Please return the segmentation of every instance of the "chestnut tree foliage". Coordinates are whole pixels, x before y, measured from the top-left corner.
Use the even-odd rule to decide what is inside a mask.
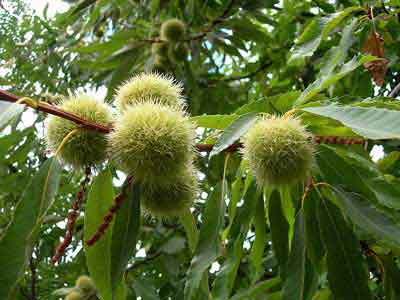
[[[396,98],[400,91],[400,2],[393,0],[318,0],[310,1],[288,0],[88,0],[68,1],[70,9],[53,17],[35,15],[26,0],[0,1],[0,84],[3,91],[30,98],[15,104],[1,91],[0,105],[0,299],[62,299],[74,291],[75,280],[81,275],[90,275],[98,292],[81,299],[121,300],[126,299],[243,300],[270,299],[293,300],[339,300],[400,299],[400,150],[400,104]],[[61,165],[48,150],[44,140],[44,113],[39,100],[53,106],[58,97],[81,91],[98,92],[112,105],[117,88],[135,74],[152,71],[168,73],[182,83],[189,113],[197,128],[195,165],[198,169],[199,191],[191,209],[178,217],[158,218],[143,212],[140,203],[142,188],[128,178],[107,161],[90,172]],[[289,185],[259,185],[243,161],[239,142],[260,117],[267,115],[296,116],[312,135],[316,147],[314,167],[308,179]],[[186,33],[174,46],[173,53],[159,46],[162,22],[175,18],[186,24]],[[76,226],[70,231],[72,243],[61,251],[59,263],[52,264],[52,258],[69,225],[68,214],[77,198],[82,201],[81,209],[75,209]],[[115,199],[124,199],[100,240],[90,246],[85,243],[100,225]],[[369,154],[374,146],[383,148],[384,156],[376,161]],[[160,61],[162,50],[166,56]]]

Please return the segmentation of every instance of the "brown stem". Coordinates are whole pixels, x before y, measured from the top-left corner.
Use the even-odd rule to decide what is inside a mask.
[[[118,211],[122,205],[126,195],[126,188],[132,184],[133,179],[132,177],[128,177],[127,182],[127,184],[123,189],[120,194],[117,195],[114,199],[113,204],[109,209],[105,216],[103,217],[103,221],[98,227],[96,231],[86,242],[87,245],[90,246],[94,245],[95,243],[101,239],[101,238],[105,233],[113,219],[115,215]]]
[[[89,184],[91,171],[90,167],[87,167],[85,171],[85,177],[81,184],[80,189],[76,195],[76,198],[72,205],[72,209],[68,215],[68,220],[66,228],[66,232],[63,240],[58,246],[52,259],[53,264],[57,263],[64,254],[67,247],[71,244],[72,240],[73,233],[76,221],[79,215],[79,211],[81,207],[86,191],[87,184]]]
[[[333,136],[315,136],[313,141],[317,144],[331,144],[354,145],[362,145],[366,142],[365,141],[364,139],[356,138],[352,138]],[[209,152],[213,149],[214,145],[215,144],[196,144],[195,147],[197,151],[202,152]],[[234,152],[243,147],[244,146],[240,143],[235,143],[230,146],[223,151],[225,152]]]
[[[105,126],[87,121],[72,113],[64,111],[54,106],[47,104],[43,104],[39,103],[37,109],[41,111],[67,119],[76,123],[88,129],[95,130],[104,133],[108,133],[112,131],[112,127],[105,127]],[[333,144],[353,145],[358,144],[364,144],[366,140],[360,139],[356,139],[343,137],[331,136],[316,136],[314,139],[315,143],[320,144],[320,143]],[[2,90],[0,90],[0,99],[10,102],[16,102],[21,98]],[[200,152],[209,152],[213,149],[213,144],[201,144],[201,143],[194,146]],[[238,144],[233,144],[226,149],[225,152],[233,152],[242,147],[240,143]],[[245,76],[240,78],[234,78],[237,79],[245,78]]]
[[[65,111],[55,106],[50,105],[46,103],[38,102],[36,107],[31,107],[40,111],[57,116],[58,116],[71,121],[85,128],[94,130],[105,133],[109,133],[111,130],[111,128],[106,126],[94,123],[86,120],[73,113]],[[22,97],[19,97],[3,90],[0,90],[0,99],[9,102],[16,102]]]

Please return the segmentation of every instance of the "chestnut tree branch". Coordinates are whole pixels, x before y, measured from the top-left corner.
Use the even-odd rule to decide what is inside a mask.
[[[64,118],[73,122],[85,128],[98,131],[104,133],[108,133],[111,131],[111,127],[109,127],[91,122],[84,119],[73,113],[65,111],[55,106],[42,102],[38,102],[35,106],[31,106],[31,107],[43,112]],[[18,100],[22,98],[12,94],[3,90],[0,90],[0,100],[11,102],[18,102]],[[30,106],[29,104],[26,105]]]
[[[112,131],[112,126],[108,127],[88,121],[82,118],[77,115],[70,112],[65,111],[59,108],[46,103],[38,102],[36,106],[31,106],[31,107],[43,112],[57,116],[74,122],[80,126],[84,128],[97,131],[103,133],[108,133]],[[331,136],[314,136],[314,142],[318,144],[322,143],[331,144],[356,145],[365,144],[366,140],[357,138],[351,138]],[[22,98],[5,91],[0,90],[0,100],[11,102],[17,102]],[[195,145],[196,150],[200,152],[210,152],[214,145],[212,144],[204,144],[200,143]],[[233,152],[237,150],[242,147],[242,143],[236,143],[228,147],[224,152]],[[29,106],[31,104],[27,103],[25,104]]]
[[[214,28],[224,22],[232,8],[233,8],[235,1],[236,0],[231,0],[221,15],[215,19],[199,33],[195,34],[187,39],[183,39],[182,42],[187,42],[199,40],[203,39],[208,33],[214,30]],[[140,42],[157,43],[160,43],[164,42],[164,41],[157,37],[156,38],[142,39],[138,41]]]

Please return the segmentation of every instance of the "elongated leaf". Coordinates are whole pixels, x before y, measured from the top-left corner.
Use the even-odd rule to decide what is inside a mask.
[[[372,201],[377,202],[384,206],[391,208],[400,209],[400,190],[397,185],[387,182],[377,168],[376,164],[355,153],[344,151],[339,148],[327,145],[320,145],[317,157],[318,164],[326,181],[342,187],[346,190],[350,190],[363,195]]]
[[[185,230],[190,250],[194,252],[196,248],[199,236],[199,232],[196,226],[196,222],[190,210],[187,210],[185,213],[180,216],[180,220]]]
[[[320,70],[319,76],[326,76],[332,73],[337,66],[343,64],[346,58],[348,50],[352,46],[355,41],[354,32],[358,19],[355,18],[351,23],[344,28],[342,36],[339,45],[330,49],[325,56],[324,63]]]
[[[214,286],[212,290],[213,299],[220,300],[227,299],[231,293],[240,263],[243,253],[243,244],[245,237],[244,233],[240,233],[231,246],[228,250],[228,257],[226,261],[225,261],[217,275],[216,279],[214,281]]]
[[[192,117],[189,119],[198,125],[196,126],[207,128],[218,129],[222,130],[229,126],[232,122],[239,118],[239,115],[201,115],[203,116],[198,116]]]
[[[112,233],[111,256],[111,277],[113,290],[117,287],[122,278],[123,273],[129,260],[136,250],[136,243],[140,228],[140,187],[138,183],[128,184],[128,178],[124,185],[124,201],[115,217],[115,221]]]
[[[280,267],[281,277],[285,278],[286,268],[286,264],[288,259],[289,251],[289,224],[284,214],[282,207],[279,191],[273,191],[269,200],[269,206],[268,211],[270,223],[272,246]]]
[[[311,56],[319,46],[322,40],[328,37],[331,31],[341,23],[345,19],[350,15],[358,11],[364,10],[362,7],[348,7],[342,11],[335,13],[316,19],[309,23],[309,24],[301,35],[298,39],[295,47],[291,50],[292,54],[289,60],[289,63],[294,60],[305,57]]]
[[[11,103],[0,102],[0,131],[6,127],[16,116],[23,112],[24,108],[25,107],[21,104]]]
[[[186,276],[187,280],[185,286],[185,300],[189,300],[194,299],[199,288],[203,274],[212,263],[218,256],[220,251],[220,244],[219,233],[222,228],[224,219],[225,203],[224,199],[221,196],[221,185],[217,185],[211,194],[210,194],[204,214],[204,222],[202,226],[196,251]]]
[[[262,196],[257,198],[256,211],[254,220],[255,234],[255,239],[252,246],[251,252],[249,257],[253,271],[252,274],[252,282],[255,282],[262,273],[262,260],[264,253],[265,246],[267,242],[266,214],[265,209],[264,200]]]
[[[305,29],[302,34],[298,39],[297,44],[293,49],[291,49],[292,54],[289,59],[289,63],[300,58],[312,56],[312,55],[318,47],[321,41],[321,34],[323,26],[327,23],[325,18],[320,19],[315,19],[311,21]]]
[[[80,2],[69,11],[68,14],[72,14],[70,15],[76,14],[85,9],[96,2],[95,0],[84,0]]]
[[[391,255],[387,255],[380,257],[380,258],[383,264],[384,270],[384,283],[385,295],[385,299],[390,300],[399,300],[400,298],[400,288],[398,284],[397,283],[399,282],[400,278],[400,271],[395,261],[394,257],[390,254]]]
[[[285,112],[291,108],[293,103],[300,95],[300,91],[293,91],[286,93],[280,94],[258,100],[244,105],[235,111],[235,114],[239,115],[252,112],[276,113],[277,112]]]
[[[115,292],[113,296],[114,298],[112,299],[117,300],[126,300],[127,296],[127,292],[128,290],[126,285],[124,281],[121,281],[119,285],[117,287]]]
[[[285,216],[287,220],[290,227],[289,233],[289,240],[292,236],[293,232],[293,228],[295,221],[296,210],[294,206],[293,200],[291,192],[291,188],[288,186],[283,186],[279,188],[279,194],[281,201],[281,205],[283,213]]]
[[[367,176],[358,170],[350,164],[341,156],[337,153],[335,148],[327,145],[320,145],[318,148],[317,162],[326,181],[332,184],[339,185],[358,193],[361,193],[373,197],[373,193],[369,190],[368,186],[364,182],[362,176]]]
[[[141,297],[142,300],[160,300],[160,298],[158,295],[156,288],[149,282],[144,279],[139,278],[135,277],[132,283],[132,285],[135,291],[137,297]]]
[[[229,297],[234,285],[237,273],[243,253],[243,244],[251,223],[251,221],[255,213],[257,199],[260,198],[254,177],[244,197],[244,204],[239,209],[238,214],[235,219],[234,226],[231,231],[232,239],[235,237],[234,242],[229,245],[228,258],[222,266],[216,277],[212,291],[213,299],[218,300],[226,299]]]
[[[391,173],[394,169],[396,165],[400,158],[400,151],[393,151],[381,159],[377,162],[377,167],[378,165],[379,170],[385,173]]]
[[[266,295],[267,295],[274,292],[278,289],[279,289],[281,282],[280,278],[274,278],[269,280],[260,282],[253,286],[245,290],[241,291],[239,291],[236,295],[229,299],[232,300],[251,300],[266,299]]]
[[[84,245],[87,265],[90,275],[94,282],[103,300],[112,300],[111,269],[111,257],[112,223],[108,230],[98,242],[91,246]],[[92,236],[103,221],[103,218],[113,203],[114,193],[112,183],[112,176],[110,171],[107,169],[97,176],[93,182],[88,197],[85,211],[84,234],[84,239],[87,240]]]
[[[231,198],[228,207],[229,224],[226,228],[223,233],[223,239],[224,241],[227,237],[229,233],[235,219],[237,210],[237,204],[242,197],[245,192],[246,192],[248,185],[245,184],[241,168],[239,171],[238,169],[238,175],[236,179],[232,184],[231,191]],[[246,177],[246,181],[247,181],[251,178],[248,177],[250,176]]]
[[[325,249],[321,238],[320,227],[317,214],[317,209],[320,201],[318,195],[315,191],[311,191],[305,201],[303,209],[304,209],[305,229],[305,236],[306,240],[307,254],[314,266],[319,267],[320,264],[325,254]]]
[[[19,277],[23,275],[24,270],[39,232],[40,226],[47,211],[52,205],[59,186],[60,176],[62,168],[58,161],[54,157],[46,161],[28,185],[15,210],[14,217],[0,241],[0,265],[5,271],[0,273],[0,299],[9,299],[10,294],[14,288]]]
[[[365,63],[375,60],[377,59],[372,56],[368,55],[366,56],[354,57],[349,61],[342,66],[340,70],[336,73],[332,73],[325,76],[320,77],[306,88],[300,96],[295,102],[295,106],[297,106],[306,103],[319,93],[331,85],[335,83],[357,68]]]
[[[327,251],[328,279],[330,287],[336,299],[351,300],[368,300],[372,298],[368,287],[368,277],[364,266],[359,244],[351,229],[346,223],[341,213],[338,208],[324,198],[320,198],[320,205],[318,211],[318,217],[321,231],[321,235]]]
[[[394,183],[390,183],[384,179],[384,176],[379,178],[375,178],[369,179],[369,178],[364,180],[370,189],[374,192],[376,197],[380,203],[390,208],[400,209],[400,187],[396,181]]]
[[[257,120],[257,113],[248,113],[241,116],[230,124],[224,131],[214,146],[210,154],[210,158],[224,150],[230,146],[250,129],[254,125]]]
[[[107,100],[111,99],[115,92],[117,88],[123,81],[127,80],[132,73],[132,68],[134,67],[135,63],[135,57],[133,57],[133,55],[128,54],[124,56],[124,62],[117,68],[115,70],[112,75],[111,79],[107,87],[108,89],[106,97]]]
[[[288,271],[286,277],[283,287],[282,299],[289,300],[299,300],[308,299],[312,296],[312,292],[315,288],[316,281],[315,283],[314,271],[308,261],[306,254],[305,227],[305,223],[303,210],[300,210],[296,217],[295,227],[291,247],[290,255],[288,259],[287,266]]]
[[[342,106],[335,104],[331,104],[327,106],[313,107],[303,108],[304,111],[331,118],[343,123],[345,125],[352,129],[356,133],[370,139],[400,139],[400,111],[394,110],[390,110],[382,108],[367,107]]]
[[[335,192],[337,196],[336,199],[340,205],[343,211],[353,223],[359,227],[359,229],[375,238],[376,241],[393,249],[400,250],[400,239],[398,238],[400,235],[400,225],[387,216],[373,205],[373,204],[366,200],[362,200],[359,196],[353,193],[348,193],[338,188],[335,188]]]

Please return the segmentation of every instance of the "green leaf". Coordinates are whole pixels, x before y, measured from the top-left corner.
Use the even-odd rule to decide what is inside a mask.
[[[315,296],[314,296],[313,300],[334,300],[332,293],[328,288],[323,288],[316,292]]]
[[[210,154],[210,158],[215,155],[221,152],[230,146],[249,130],[253,126],[257,120],[258,114],[256,113],[248,113],[241,116],[230,124],[224,131],[215,144]]]
[[[283,288],[282,299],[289,300],[298,300],[309,299],[315,286],[315,282],[314,271],[308,261],[306,256],[305,227],[304,215],[303,210],[300,210],[296,217],[295,226],[291,248],[290,255],[287,262],[287,272],[285,281],[283,284]]]
[[[235,111],[236,116],[237,115],[253,112],[273,113],[280,112],[285,112],[291,108],[293,104],[294,100],[296,100],[300,95],[300,91],[293,91],[268,97],[246,104],[241,107]]]
[[[185,300],[189,300],[194,299],[199,288],[203,274],[212,263],[218,256],[220,251],[220,244],[219,233],[223,226],[224,222],[225,202],[223,197],[221,197],[221,186],[219,183],[211,193],[207,202],[203,217],[204,222],[200,231],[199,241],[197,247],[186,276],[186,281],[184,293],[185,295]]]
[[[359,195],[352,193],[348,193],[338,188],[335,188],[336,200],[348,218],[364,232],[372,236],[378,242],[388,247],[398,251],[400,250],[400,241],[397,237],[400,236],[400,225],[387,216],[370,202],[364,199],[361,199]]]
[[[383,176],[379,178],[365,179],[365,182],[374,193],[380,204],[381,204],[393,209],[400,209],[400,187],[396,181],[394,183],[390,183],[385,180]]]
[[[253,217],[255,213],[257,199],[260,198],[259,193],[257,189],[256,182],[253,177],[253,179],[244,197],[244,204],[239,209],[239,211],[235,219],[234,226],[231,231],[232,239],[235,237],[234,241],[229,245],[228,254],[228,258],[223,264],[214,281],[212,292],[213,299],[217,300],[227,299],[230,295],[233,289],[238,270],[243,254],[243,244],[250,226]]]
[[[398,284],[400,280],[400,271],[392,254],[388,254],[390,255],[381,256],[380,259],[382,261],[384,270],[384,274],[383,278],[384,282],[385,298],[387,300],[400,300],[400,288]]]
[[[69,11],[68,14],[72,14],[70,15],[76,14],[90,6],[96,2],[96,0],[83,0],[80,2]]]
[[[391,173],[393,170],[397,162],[399,161],[400,157],[400,151],[393,151],[381,159],[377,161],[377,165],[380,171],[384,173]]]
[[[302,110],[315,114],[331,118],[340,122],[352,129],[356,133],[369,139],[400,139],[400,111],[381,108],[369,107],[365,107],[343,106],[335,104],[331,104],[326,106],[312,107],[302,108]]]
[[[250,184],[245,184],[245,180],[243,177],[243,173],[242,168],[239,168],[238,173],[236,179],[232,184],[231,189],[231,195],[228,207],[229,224],[228,225],[225,229],[223,233],[223,241],[227,238],[234,221],[236,216],[237,208],[237,204],[247,190],[248,185]],[[247,183],[250,179],[250,176],[247,176],[246,179]]]
[[[16,207],[13,219],[7,228],[0,241],[0,264],[5,272],[0,272],[0,299],[9,299],[10,294],[15,287],[18,279],[23,275],[28,259],[31,254],[32,248],[38,236],[41,224],[48,210],[52,205],[59,185],[62,168],[59,162],[54,157],[46,161],[30,182]]]
[[[259,277],[262,273],[262,261],[265,247],[267,243],[266,215],[264,201],[262,196],[257,199],[255,216],[254,220],[255,234],[255,239],[253,243],[249,258],[251,265],[253,270],[251,275],[252,279],[252,283],[259,279]]]
[[[320,70],[319,75],[322,77],[332,73],[337,66],[342,64],[346,60],[348,50],[352,46],[355,41],[354,35],[354,31],[358,21],[359,20],[355,18],[349,25],[344,28],[340,42],[338,46],[332,48],[326,53],[323,65]]]
[[[136,244],[140,229],[140,185],[137,183],[129,183],[129,177],[125,182],[123,187],[124,201],[116,215],[112,233],[111,256],[111,277],[113,290],[115,289],[120,282],[129,260],[136,250]]]
[[[368,55],[364,56],[355,57],[343,65],[339,71],[335,73],[334,72],[325,76],[321,76],[306,88],[300,96],[295,102],[295,106],[300,106],[298,105],[304,104],[308,102],[315,96],[322,91],[331,85],[335,83],[353,71],[360,66],[366,63],[377,59],[373,56]]]
[[[138,276],[134,278],[132,282],[132,286],[135,291],[137,297],[141,297],[142,300],[160,300],[160,298],[158,295],[156,288],[147,280]]]
[[[308,257],[315,267],[319,267],[322,260],[325,254],[325,250],[324,246],[322,242],[321,234],[319,229],[320,227],[317,214],[318,204],[320,200],[317,193],[313,190],[309,192],[309,196],[305,199],[303,208],[304,212],[305,226],[305,233],[307,253]]]
[[[228,252],[228,257],[222,266],[215,279],[212,291],[212,299],[219,300],[227,299],[232,291],[237,273],[243,253],[243,244],[245,237],[244,233],[239,233],[233,244],[229,247]]]
[[[196,226],[196,221],[190,210],[185,211],[180,217],[180,221],[182,224],[185,230],[187,236],[188,242],[189,247],[192,252],[194,252],[196,248],[199,236],[199,232]]]
[[[127,292],[128,290],[126,285],[124,281],[121,281],[119,285],[117,287],[114,294],[113,299],[116,300],[126,300],[127,296]],[[103,300],[102,298],[101,300]]]
[[[362,7],[348,7],[342,11],[325,16],[320,18],[316,18],[311,21],[303,32],[298,39],[295,47],[291,50],[292,54],[289,59],[289,63],[293,61],[304,57],[308,57],[312,55],[319,46],[322,40],[327,38],[331,31],[341,23],[345,19],[350,15],[356,12],[364,10]]]
[[[288,259],[289,253],[289,231],[290,227],[283,210],[281,200],[280,193],[276,190],[274,190],[271,195],[269,201],[269,206],[268,211],[270,223],[271,239],[272,243],[272,247],[279,264],[281,273],[281,277],[284,278],[286,273],[286,264]]]
[[[291,55],[288,62],[290,63],[296,60],[306,57],[312,56],[312,55],[318,47],[321,41],[321,34],[323,26],[326,24],[326,19],[320,18],[322,19],[315,19],[310,22],[305,29],[298,39],[295,47],[291,49]]]
[[[274,292],[278,289],[279,289],[281,282],[280,278],[274,278],[272,279],[260,282],[242,291],[239,291],[236,295],[229,299],[232,300],[265,300],[267,295]]]
[[[368,278],[361,253],[359,243],[351,229],[345,221],[339,209],[324,198],[320,198],[318,212],[318,216],[322,238],[325,245],[327,254],[328,276],[329,285],[336,299],[347,300],[368,300],[372,298],[368,287]]]
[[[54,291],[52,293],[53,296],[64,297],[73,291],[77,290],[76,289],[75,287],[71,288],[61,288]]]
[[[94,180],[87,198],[87,201],[85,210],[84,233],[84,240],[88,240],[96,231],[98,227],[102,224],[104,217],[113,203],[114,195],[112,180],[111,170],[107,169],[100,173]],[[91,246],[84,245],[87,266],[91,277],[93,280],[101,296],[102,300],[112,300],[111,269],[111,257],[112,223],[100,240],[95,244]]]
[[[215,129],[223,130],[227,127],[238,118],[239,118],[239,115],[203,115],[199,116],[192,117],[189,119],[200,127]]]
[[[24,105],[15,103],[8,103],[0,102],[0,131],[4,129],[15,117],[22,113],[24,109]]]
[[[106,99],[111,99],[113,95],[114,95],[117,88],[122,82],[128,79],[132,72],[132,70],[135,64],[135,59],[129,55],[125,55],[123,63],[117,68],[115,70],[112,74],[111,79],[107,87],[107,92]]]
[[[362,194],[370,200],[391,208],[400,209],[400,203],[399,198],[400,196],[400,189],[394,184],[387,182],[379,171],[374,163],[357,154],[348,151],[344,151],[337,147],[326,145],[319,145],[318,150],[317,161],[321,171],[326,181],[357,193]]]

